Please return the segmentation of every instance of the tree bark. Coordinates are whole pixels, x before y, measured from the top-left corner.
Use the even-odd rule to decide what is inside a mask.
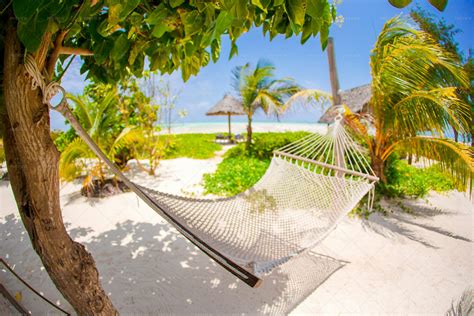
[[[376,156],[373,156],[372,159],[372,168],[376,175],[382,182],[382,183],[387,184],[387,180],[385,174],[385,161],[384,161],[380,158]]]
[[[250,116],[248,116],[247,137],[246,144],[246,149],[249,150],[252,142],[252,117]]]
[[[93,258],[82,245],[73,241],[66,232],[62,218],[59,197],[59,180],[58,165],[59,155],[50,136],[49,112],[47,106],[42,103],[40,91],[31,89],[31,79],[26,76],[24,66],[21,64],[23,53],[11,20],[6,32],[4,56],[4,93],[6,112],[2,116],[4,131],[4,143],[8,170],[12,188],[22,220],[31,240],[33,247],[41,259],[46,270],[57,288],[80,315],[100,314],[113,315],[117,313],[111,302],[100,285],[98,273]]]

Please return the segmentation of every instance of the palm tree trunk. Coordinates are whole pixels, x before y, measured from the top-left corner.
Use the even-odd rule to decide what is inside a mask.
[[[248,115],[248,119],[247,134],[246,146],[246,150],[249,150],[252,142],[252,116],[250,115]]]
[[[59,196],[59,175],[58,168],[59,154],[50,136],[49,112],[47,106],[43,104],[38,90],[32,90],[30,79],[26,77],[22,59],[24,55],[11,19],[6,30],[3,67],[4,75],[4,93],[6,110],[2,116],[6,157],[11,185],[23,223],[33,245],[51,279],[58,289],[80,315],[100,314],[115,315],[116,311],[100,284],[98,272],[91,254],[79,243],[73,241],[66,232],[62,218]]]
[[[372,159],[372,168],[376,175],[382,182],[382,183],[387,184],[387,180],[385,174],[385,161],[384,161],[380,158],[376,156],[373,156]]]

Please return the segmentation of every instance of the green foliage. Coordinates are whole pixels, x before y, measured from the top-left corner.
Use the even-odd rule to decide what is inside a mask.
[[[237,194],[247,189],[252,186],[262,177],[269,165],[269,160],[262,160],[255,158],[244,156],[237,157],[226,157],[219,165],[216,172],[213,174],[205,174],[204,177],[205,188],[207,193],[219,195],[230,196]]]
[[[410,12],[411,18],[417,23],[421,30],[431,35],[436,42],[437,42],[450,53],[457,55],[460,61],[463,60],[463,57],[458,44],[455,38],[456,34],[462,32],[452,24],[447,24],[444,19],[437,20],[437,18],[433,15],[419,7],[417,7]]]
[[[470,129],[471,114],[469,105],[458,95],[459,88],[465,88],[469,86],[468,76],[455,56],[447,52],[426,33],[414,29],[402,18],[397,17],[387,21],[371,53],[372,94],[369,106],[372,113],[375,136],[372,140],[369,136],[367,130],[355,115],[350,114],[346,116],[350,126],[364,136],[371,152],[372,168],[381,179],[385,181],[383,165],[395,151],[400,150],[418,156],[440,161],[443,168],[448,169],[466,185],[469,177],[474,169],[474,163],[468,149],[465,145],[453,142],[445,137],[445,132],[452,126],[462,134],[468,133]],[[419,136],[424,133],[432,136]]]
[[[449,0],[428,0],[429,3],[433,6],[440,11],[444,11],[445,7],[446,8],[448,1]],[[413,0],[388,0],[391,5],[397,8],[403,8],[409,5],[412,1]]]
[[[259,133],[255,134],[254,142],[249,150],[246,150],[244,144],[240,144],[226,152],[225,158],[219,165],[215,173],[205,175],[204,180],[206,192],[218,195],[231,196],[241,192],[251,187],[262,177],[269,165],[273,151],[307,135],[307,132],[289,132],[285,133]]]
[[[387,175],[388,183],[384,186],[383,190],[385,194],[392,197],[396,196],[401,197],[423,197],[431,190],[440,192],[452,190],[457,188],[454,180],[437,164],[424,168],[420,168],[409,165],[406,161],[396,159],[387,167]]]
[[[63,152],[66,147],[77,137],[77,135],[73,129],[72,128],[65,132],[63,131],[52,131],[51,134],[52,139],[55,145],[59,152]]]
[[[164,140],[169,139],[170,143],[164,155],[163,159],[171,159],[184,157],[196,159],[208,159],[215,156],[215,152],[223,148],[220,144],[215,143],[215,134],[179,134],[175,135],[163,135],[159,137]]]
[[[44,1],[12,0],[13,11],[18,23],[17,33],[21,41],[28,51],[33,52],[38,49],[47,30],[54,38],[60,31],[69,30],[64,45],[72,47],[79,47],[93,51],[94,58],[84,58],[83,72],[88,71],[88,78],[94,78],[103,81],[116,81],[131,74],[140,76],[143,71],[146,57],[150,60],[151,69],[166,73],[180,69],[185,80],[194,75],[212,59],[216,61],[220,57],[221,36],[228,35],[232,42],[231,57],[237,50],[235,43],[238,37],[253,27],[262,27],[264,33],[272,38],[279,34],[283,34],[288,37],[303,34],[302,42],[320,33],[322,48],[326,46],[329,29],[335,18],[335,5],[326,0],[284,1],[240,1],[236,0],[196,1],[169,0],[157,2],[138,0],[129,1],[109,0],[98,1],[58,0]]]
[[[270,63],[260,59],[256,66],[252,67],[249,63],[243,66],[238,66],[233,69],[232,74],[232,85],[234,89],[239,97],[248,119],[247,150],[252,142],[252,118],[256,110],[261,108],[265,114],[279,116],[288,108],[284,105],[285,100],[301,90],[300,87],[295,84],[291,78],[275,79],[275,67]]]
[[[131,100],[135,99],[135,94],[128,95],[124,101],[117,95],[117,87],[103,84],[86,87],[84,94],[80,96],[69,96],[70,100],[74,102],[73,113],[81,125],[98,146],[105,152],[109,159],[123,166],[131,157],[133,145],[142,142],[143,134],[141,130],[128,123],[132,116],[128,109],[133,109]],[[71,180],[78,176],[85,169],[88,173],[84,186],[90,185],[96,177],[101,181],[105,180],[104,163],[99,161],[88,165],[80,158],[93,158],[94,154],[78,136],[72,140],[65,138],[75,133],[69,132],[55,140],[59,143],[69,142],[62,151],[59,166],[61,177],[66,180]],[[119,102],[119,112],[115,102]]]
[[[254,136],[254,143],[252,143],[251,147],[246,151],[243,144],[240,144],[230,150],[226,153],[227,157],[233,157],[245,155],[259,159],[263,160],[272,158],[273,151],[308,135],[308,132],[287,132],[285,133],[256,133]]]

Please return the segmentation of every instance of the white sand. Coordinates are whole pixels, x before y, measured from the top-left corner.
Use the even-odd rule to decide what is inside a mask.
[[[270,310],[285,300],[292,300],[293,304],[276,310],[295,314],[342,314],[349,313],[372,314],[444,314],[453,300],[457,300],[465,289],[474,286],[474,233],[474,215],[471,202],[461,193],[453,192],[444,195],[432,193],[426,200],[403,201],[417,210],[411,215],[397,211],[386,216],[374,215],[368,220],[346,218],[314,251],[347,262],[341,269],[321,271],[316,264],[313,275],[318,275],[320,279],[310,279],[306,277],[310,271],[290,271],[287,275],[301,279],[295,284],[282,282],[272,276],[258,289],[248,288],[210,260],[177,233],[132,193],[123,194],[104,199],[86,199],[78,193],[80,185],[69,183],[61,189],[64,221],[72,238],[83,243],[95,258],[105,290],[122,314],[179,314],[203,313],[219,315],[230,313],[258,314]],[[52,283],[33,249],[21,223],[8,182],[0,182],[0,253],[26,280],[52,300],[71,310]],[[163,191],[180,194],[202,194],[202,189],[199,184],[203,173],[213,171],[221,157],[208,160],[179,159],[162,161],[155,178],[136,173],[134,178]],[[22,304],[36,314],[43,314],[54,310],[33,296],[6,273],[0,270],[0,281],[13,293],[22,292]],[[327,277],[326,281],[308,296],[301,290],[305,282],[317,284]],[[300,263],[296,261],[282,269],[297,267]]]

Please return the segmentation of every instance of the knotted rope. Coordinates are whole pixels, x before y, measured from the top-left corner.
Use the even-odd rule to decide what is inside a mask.
[[[56,81],[51,81],[46,83],[45,79],[38,67],[35,59],[32,54],[27,54],[25,64],[24,66],[28,75],[32,78],[31,85],[31,89],[35,91],[38,87],[42,92],[42,102],[47,105],[51,108],[57,110],[62,113],[61,109],[66,103],[66,97],[64,88]],[[61,92],[63,96],[61,102],[55,106],[51,104],[51,101],[54,96],[58,94],[58,92]]]

